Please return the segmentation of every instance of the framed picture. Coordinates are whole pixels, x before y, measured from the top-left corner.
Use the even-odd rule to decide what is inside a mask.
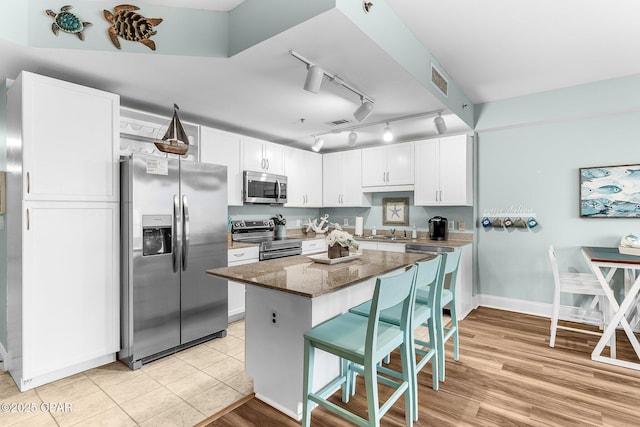
[[[0,214],[5,214],[6,212],[6,185],[5,172],[0,172]]]
[[[409,226],[409,198],[383,198],[383,225],[400,225]]]
[[[633,165],[607,166],[600,167],[580,168],[580,217],[599,217],[640,218],[640,164]]]

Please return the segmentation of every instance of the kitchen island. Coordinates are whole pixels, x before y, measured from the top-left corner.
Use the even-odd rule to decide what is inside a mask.
[[[434,258],[434,254],[418,254],[363,250],[361,256],[354,260],[330,265],[318,263],[305,256],[294,256],[244,265],[210,270],[206,273],[251,285],[246,287],[245,348],[245,367],[247,375],[253,377],[256,397],[295,419],[301,419],[302,410],[303,360],[303,334],[319,323],[345,312],[372,297],[376,277],[402,269],[418,261]],[[339,360],[334,356],[318,350],[315,362],[314,389],[319,390],[339,373]]]

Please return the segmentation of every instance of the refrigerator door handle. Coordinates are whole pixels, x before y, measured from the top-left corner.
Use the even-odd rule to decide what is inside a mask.
[[[174,194],[173,199],[173,223],[172,242],[173,272],[176,273],[178,272],[178,259],[177,255],[178,243],[177,238],[179,209],[179,205],[178,196]]]
[[[183,219],[182,223],[183,227],[182,234],[182,270],[186,271],[187,267],[189,246],[189,212],[187,196],[185,195],[182,200],[183,210]]]

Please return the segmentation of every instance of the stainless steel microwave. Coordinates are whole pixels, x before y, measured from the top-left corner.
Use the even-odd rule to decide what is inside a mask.
[[[243,176],[243,203],[266,204],[283,204],[287,202],[287,176],[272,174],[252,171],[244,171]]]

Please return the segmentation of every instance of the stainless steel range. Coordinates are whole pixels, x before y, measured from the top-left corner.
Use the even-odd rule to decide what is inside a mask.
[[[301,239],[284,237],[284,238],[275,237],[274,233],[275,225],[273,220],[242,220],[232,221],[232,240],[242,242],[259,244],[259,259],[260,261],[296,255],[302,254],[302,244]]]

